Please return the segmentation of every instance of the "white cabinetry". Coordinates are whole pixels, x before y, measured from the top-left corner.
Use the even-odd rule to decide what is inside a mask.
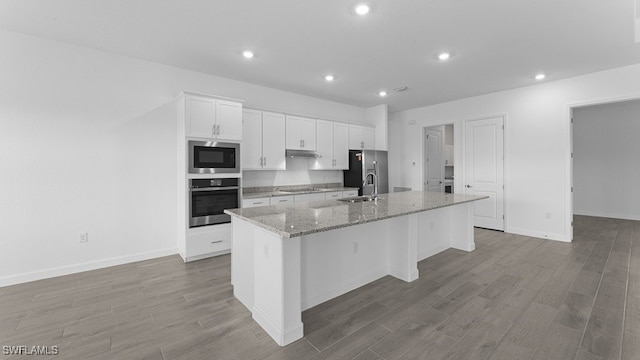
[[[326,200],[339,199],[343,197],[343,196],[342,192],[329,192],[325,194],[325,198]]]
[[[186,136],[191,137],[212,138],[230,140],[242,140],[242,105],[238,102],[217,99],[198,95],[189,94],[185,96],[186,108]]]
[[[343,191],[342,194],[344,198],[350,197],[354,197],[358,196],[358,190],[350,190],[346,191]]]
[[[287,115],[286,118],[286,149],[309,150],[316,150],[316,120],[307,118]]]
[[[324,170],[329,169],[333,170],[348,169],[348,125],[340,123],[322,120],[316,120],[317,151],[320,156],[313,163],[312,169],[317,170]]]
[[[272,197],[270,201],[270,205],[276,205],[293,203],[294,201],[294,197],[293,195],[290,195],[286,196],[276,196]]]
[[[248,109],[244,109],[242,119],[243,132],[242,159],[242,168],[245,170],[286,170],[285,145],[285,116],[281,114]]]
[[[349,125],[349,149],[361,149],[372,150],[374,149],[375,129],[370,127],[355,125]]]
[[[229,253],[231,248],[231,224],[221,224],[219,225],[202,227],[189,229],[186,238],[185,261],[192,261],[202,259],[207,257]]]
[[[263,198],[259,198],[243,199],[242,202],[242,208],[247,208],[270,205],[270,199],[269,197],[265,197]]]

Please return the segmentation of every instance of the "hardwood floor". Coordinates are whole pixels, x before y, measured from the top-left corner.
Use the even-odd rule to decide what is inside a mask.
[[[304,312],[305,338],[281,348],[252,320],[249,312],[233,297],[230,282],[230,256],[225,256],[184,264],[178,255],[8,287],[0,288],[0,346],[58,346],[60,355],[35,358],[83,359],[387,359],[640,359],[640,222],[576,216],[574,243],[561,243],[479,229],[475,231],[477,249],[471,253],[450,249],[419,263],[420,278],[409,284],[389,276]],[[1,353],[0,358],[14,358]]]

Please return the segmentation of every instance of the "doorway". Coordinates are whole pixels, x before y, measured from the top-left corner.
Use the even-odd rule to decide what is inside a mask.
[[[454,124],[441,125],[424,128],[424,162],[423,167],[424,171],[423,178],[423,187],[424,191],[455,193],[453,180],[454,178]]]
[[[572,158],[572,214],[632,220],[640,220],[640,205],[637,201],[640,196],[640,188],[636,185],[640,180],[640,145],[636,138],[640,130],[638,119],[640,115],[640,98],[606,103],[584,105],[571,108]]]

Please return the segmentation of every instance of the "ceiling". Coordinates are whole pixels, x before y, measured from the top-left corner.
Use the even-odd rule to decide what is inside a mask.
[[[636,14],[633,0],[362,0],[96,0],[1,0],[0,5],[0,29],[46,38],[306,95],[364,107],[387,103],[392,110],[401,110],[533,84],[537,82],[533,77],[537,72],[545,72],[549,81],[622,66],[640,63],[640,43],[635,42],[634,22]],[[357,16],[352,8],[362,1],[372,6],[367,16]],[[450,51],[454,56],[445,63],[436,59],[440,51]],[[244,59],[241,52],[249,48],[256,54],[253,59]],[[324,76],[330,73],[336,77],[333,82],[325,82]],[[376,94],[383,89],[390,93],[384,99]],[[399,93],[392,89],[407,86],[408,90]]]

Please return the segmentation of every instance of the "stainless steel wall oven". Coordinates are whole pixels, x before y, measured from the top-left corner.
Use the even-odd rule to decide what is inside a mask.
[[[195,227],[228,223],[231,221],[230,216],[224,213],[225,209],[239,208],[241,195],[240,186],[240,178],[217,178],[213,179],[190,179],[189,216],[189,228]]]

